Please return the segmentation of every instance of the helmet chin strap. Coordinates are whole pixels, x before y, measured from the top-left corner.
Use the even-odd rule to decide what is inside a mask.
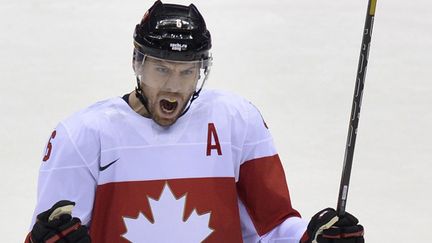
[[[201,91],[201,89],[197,90],[199,91],[194,91],[194,92],[191,97],[189,103],[189,104],[180,115],[178,118],[179,118],[185,114],[189,109],[193,101],[198,98]]]
[[[137,86],[135,88],[135,95],[140,101],[144,106],[148,113],[151,119],[153,116],[153,115],[150,110],[148,106],[148,101],[147,97],[144,96],[143,93],[140,83],[140,80],[138,76],[136,76],[137,82]]]
[[[189,105],[187,106],[179,117],[183,116],[190,108],[191,105],[193,101],[199,97],[200,93],[201,92],[204,85],[208,77],[210,72],[210,68],[207,66],[204,71],[203,76],[204,74],[204,78],[201,84],[201,85],[198,90],[194,91],[194,92],[191,97],[189,103]]]

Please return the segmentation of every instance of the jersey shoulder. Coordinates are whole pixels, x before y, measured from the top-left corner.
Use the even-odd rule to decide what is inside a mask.
[[[198,98],[199,102],[199,106],[208,107],[206,108],[215,109],[219,112],[224,112],[228,113],[228,115],[237,117],[246,120],[249,113],[254,110],[257,110],[255,106],[249,101],[243,97],[232,92],[220,90],[203,90],[202,95]]]
[[[108,129],[111,121],[121,116],[122,114],[121,110],[118,109],[118,105],[120,102],[124,102],[120,96],[112,98],[97,102],[90,106],[79,111],[74,113],[62,121],[60,122],[65,128],[68,132],[72,140],[74,137],[81,136],[85,134],[89,135],[89,133],[95,135],[101,131]]]

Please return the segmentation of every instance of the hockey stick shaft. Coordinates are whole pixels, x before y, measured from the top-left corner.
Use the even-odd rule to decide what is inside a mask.
[[[344,215],[347,199],[354,152],[361,107],[364,85],[367,68],[370,46],[373,27],[376,5],[377,0],[369,0],[363,35],[356,80],[355,88],[352,106],[347,140],[345,150],[344,162],[343,167],[339,191],[337,210],[338,215],[340,216]]]

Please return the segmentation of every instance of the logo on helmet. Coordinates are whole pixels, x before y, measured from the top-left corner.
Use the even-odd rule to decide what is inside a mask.
[[[177,19],[176,22],[176,27],[178,28],[182,28],[182,21],[179,19]]]
[[[170,44],[171,50],[176,51],[183,51],[187,50],[187,44],[171,43]]]

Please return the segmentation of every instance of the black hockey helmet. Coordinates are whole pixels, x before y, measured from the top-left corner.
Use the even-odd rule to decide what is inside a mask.
[[[195,5],[191,4],[188,6],[173,4],[164,4],[159,0],[154,3],[154,4],[145,14],[140,23],[135,26],[134,39],[135,50],[142,54],[164,59],[183,61],[203,60],[209,58],[209,51],[211,47],[211,39],[210,32],[207,30],[205,22]],[[134,53],[134,58],[136,58],[138,53]]]

